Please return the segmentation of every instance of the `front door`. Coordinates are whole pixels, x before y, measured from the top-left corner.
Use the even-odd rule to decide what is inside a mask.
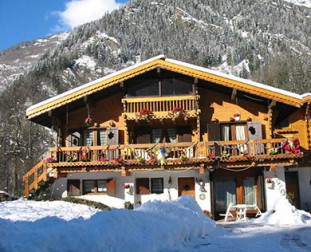
[[[80,194],[80,180],[68,180],[67,183],[67,188],[68,196],[79,196]]]
[[[295,172],[285,172],[285,176],[286,188],[287,196],[291,204],[298,208],[300,207],[299,187],[298,180],[298,172],[294,171]]]
[[[195,182],[194,177],[189,177],[185,178],[178,178],[178,194],[179,196],[186,195],[191,195],[194,199],[195,197]]]

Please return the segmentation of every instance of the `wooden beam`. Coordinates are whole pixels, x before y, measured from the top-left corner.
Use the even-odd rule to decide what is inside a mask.
[[[202,164],[199,169],[199,174],[205,174],[205,171],[204,164]]]
[[[131,176],[131,173],[124,167],[122,167],[121,171],[121,175],[122,177]]]
[[[231,100],[235,100],[237,95],[237,90],[238,89],[234,88],[232,90],[231,96]]]
[[[276,101],[274,100],[272,100],[268,107],[269,110],[276,106]]]

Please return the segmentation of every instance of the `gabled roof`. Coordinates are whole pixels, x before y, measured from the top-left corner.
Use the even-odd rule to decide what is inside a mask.
[[[236,89],[245,92],[286,104],[296,107],[300,107],[310,96],[310,94],[301,95],[259,83],[215,71],[194,65],[171,59],[165,58],[165,55],[160,55],[129,67],[73,89],[29,107],[26,111],[26,117],[30,119],[42,114],[63,106],[89,95],[110,87],[126,80],[159,67],[164,69],[210,82],[227,87]]]

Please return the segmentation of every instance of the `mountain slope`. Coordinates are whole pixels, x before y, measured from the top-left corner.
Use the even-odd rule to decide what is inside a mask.
[[[55,49],[67,36],[67,33],[52,35],[46,38],[31,41],[23,42],[17,45],[6,50],[0,52],[0,91],[18,79],[19,76],[26,73],[33,66],[34,66],[47,51]]]

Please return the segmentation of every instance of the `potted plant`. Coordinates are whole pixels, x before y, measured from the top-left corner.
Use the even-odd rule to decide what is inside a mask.
[[[270,189],[274,189],[274,182],[271,178],[267,178],[266,180],[267,184],[267,187]]]
[[[235,119],[235,121],[239,121],[241,119],[241,115],[238,113],[234,113],[234,115],[233,115]]]
[[[50,163],[54,163],[57,161],[52,157],[48,157],[47,159],[46,157],[46,162]]]

